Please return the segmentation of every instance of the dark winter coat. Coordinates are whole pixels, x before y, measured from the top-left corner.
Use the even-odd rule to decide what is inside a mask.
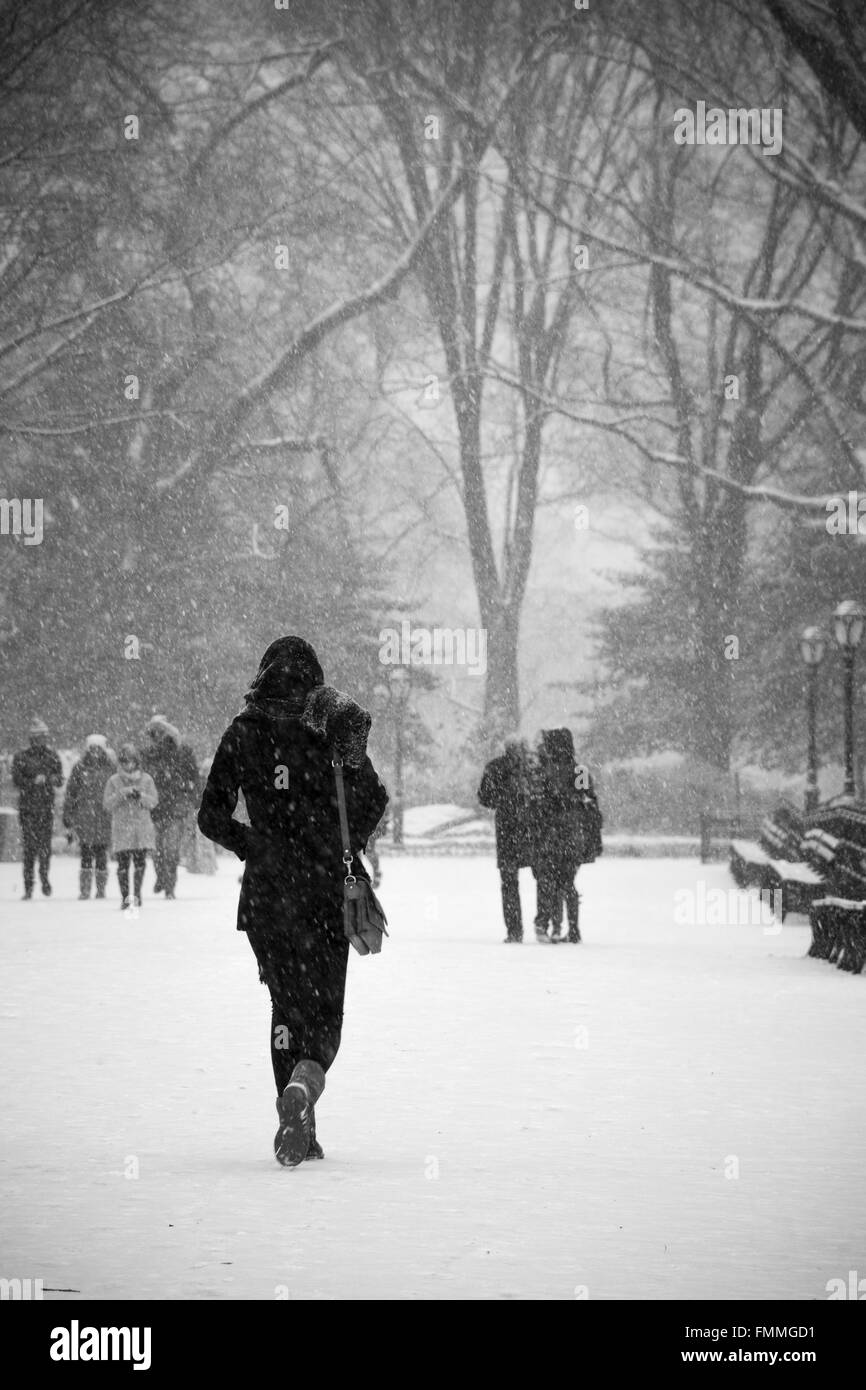
[[[534,839],[536,843],[536,867],[560,872],[592,860],[601,852],[601,815],[591,778],[586,768],[577,766],[572,733],[566,728],[543,731],[536,767],[536,781],[532,819]]]
[[[58,753],[44,745],[34,744],[15,754],[12,764],[12,782],[19,790],[19,819],[45,822],[53,819],[55,791],[63,785],[62,765]]]
[[[75,832],[80,842],[85,845],[109,845],[111,838],[111,816],[104,806],[104,795],[107,782],[117,768],[105,749],[96,747],[87,749],[71,772],[65,796],[62,817],[64,827]]]
[[[204,835],[236,853],[245,863],[237,920],[237,929],[268,933],[309,929],[311,921],[336,934],[340,932],[344,870],[332,756],[333,725],[320,732],[313,718],[306,719],[303,695],[297,699],[253,699],[226,730],[215,755],[201,801],[197,824]],[[338,750],[347,757],[344,773],[352,852],[358,855],[382,815],[388,797],[357,737],[362,724],[364,740],[370,716],[354,705],[358,718],[353,722],[342,704],[340,718],[345,731],[352,725],[352,736]],[[232,818],[242,789],[250,823],[249,827]],[[357,857],[352,868],[357,877],[369,877]],[[347,758],[360,755],[360,766],[351,767]],[[324,698],[320,692],[313,703],[318,710]]]
[[[508,748],[505,753],[489,762],[484,771],[478,793],[478,800],[482,806],[494,809],[497,856],[497,863],[500,868],[519,868],[531,864],[533,855],[530,814],[531,810],[531,784],[528,760],[515,748]]]
[[[200,782],[197,763],[192,748],[180,742],[180,737],[173,732],[156,746],[145,748],[141,754],[141,768],[153,779],[159,799],[153,813],[154,823],[182,819],[194,809],[198,801]]]

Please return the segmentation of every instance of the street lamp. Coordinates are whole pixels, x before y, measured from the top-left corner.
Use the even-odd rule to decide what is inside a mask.
[[[862,638],[864,629],[864,611],[854,599],[840,603],[833,616],[835,640],[842,649],[845,665],[844,691],[845,795],[855,798],[853,705],[854,701],[854,667],[856,650]]]
[[[409,696],[411,679],[408,670],[402,666],[395,666],[389,675],[390,699],[395,711],[395,787],[393,821],[393,844],[399,847],[403,846],[403,824],[404,802],[403,779],[403,739],[405,714]]]
[[[818,804],[817,764],[816,721],[818,668],[824,656],[825,636],[818,627],[809,627],[803,631],[800,641],[800,650],[807,669],[807,707],[808,741],[807,778],[804,806],[807,814],[816,811]]]

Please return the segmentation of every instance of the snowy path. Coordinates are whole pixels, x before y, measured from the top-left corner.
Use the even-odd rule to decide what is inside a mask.
[[[137,923],[123,923],[117,903],[78,903],[73,860],[54,861],[55,898],[19,905],[20,871],[0,864],[3,1086],[1,1276],[38,1279],[86,1298],[575,1298],[687,1298],[824,1299],[827,1280],[866,1267],[862,1186],[866,1123],[858,1071],[866,1049],[866,981],[802,957],[809,941],[804,924],[768,935],[758,926],[676,926],[673,894],[704,878],[710,887],[731,887],[725,868],[690,861],[606,859],[582,872],[584,945],[504,947],[492,859],[384,860],[383,896],[394,933],[378,961],[352,958],[342,1050],[317,1111],[327,1162],[281,1171],[272,1158],[274,1111],[268,1049],[269,1010],[245,938],[234,931],[237,867],[222,860],[218,878],[181,876],[178,902],[149,901]]]

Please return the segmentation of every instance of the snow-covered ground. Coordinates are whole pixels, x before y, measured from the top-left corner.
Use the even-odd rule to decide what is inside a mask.
[[[678,925],[690,889],[700,918],[703,889],[731,888],[725,868],[689,861],[606,858],[582,871],[584,945],[505,947],[493,860],[385,858],[382,892],[393,931],[381,958],[351,960],[344,1043],[317,1111],[327,1161],[282,1171],[271,1156],[275,1119],[268,1051],[269,1011],[246,940],[233,929],[238,866],[223,859],[216,878],[181,875],[178,901],[149,900],[137,921],[124,921],[117,902],[79,904],[74,860],[54,860],[55,897],[21,905],[18,866],[0,864],[3,1096],[1,1276],[43,1279],[47,1298],[670,1298],[825,1299],[827,1280],[866,1270],[862,1184],[866,1129],[860,1074],[866,1047],[866,981],[804,957],[809,930],[802,922],[768,933],[759,925]],[[528,926],[533,889],[528,874],[524,902]]]

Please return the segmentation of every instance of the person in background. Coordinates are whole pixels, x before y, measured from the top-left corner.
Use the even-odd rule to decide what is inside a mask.
[[[19,822],[22,836],[24,893],[23,900],[29,900],[33,893],[35,864],[38,859],[41,890],[46,897],[51,895],[51,886],[49,881],[55,793],[63,784],[62,764],[56,751],[48,746],[48,726],[38,717],[29,728],[29,747],[15,754],[12,764],[12,780],[19,793]]]
[[[523,942],[523,930],[519,886],[519,869],[532,864],[532,847],[530,818],[531,786],[530,754],[526,741],[516,737],[505,739],[503,754],[489,762],[485,767],[478,793],[478,800],[482,806],[494,809],[497,861],[500,876],[502,904],[507,934],[505,943]]]
[[[116,770],[116,763],[108,748],[107,740],[103,734],[91,734],[86,738],[84,754],[71,771],[65,797],[62,816],[64,827],[78,838],[80,851],[79,899],[89,900],[95,870],[96,898],[104,898],[108,876],[107,858],[111,835],[111,817],[104,805],[106,783]]]
[[[158,803],[153,818],[156,836],[156,845],[154,857],[156,871],[155,892],[164,892],[167,899],[174,899],[182,840],[187,816],[197,805],[200,786],[197,763],[192,749],[181,741],[181,734],[164,716],[154,715],[147,727],[147,745],[141,755],[141,768],[153,779],[158,795]]]
[[[111,816],[111,843],[118,867],[117,871],[121,894],[121,910],[130,907],[129,884],[130,859],[133,866],[133,891],[135,907],[141,907],[141,892],[145,868],[147,849],[155,850],[156,838],[151,813],[158,803],[158,795],[153,779],[142,770],[139,754],[134,744],[122,745],[119,755],[119,770],[110,776],[105,786],[104,806]]]
[[[203,836],[197,825],[197,806],[188,813],[184,826],[180,863],[189,873],[211,875],[217,872],[215,845],[212,841]],[[205,758],[199,760],[197,765],[200,785],[205,786],[213,759]]]
[[[566,909],[569,943],[581,942],[579,926],[579,896],[575,883],[576,872],[582,863],[592,862],[601,851],[601,817],[591,778],[586,768],[576,764],[573,736],[568,728],[541,731],[537,757],[538,792],[534,809],[535,842],[534,869],[537,879],[538,909],[535,924],[538,941],[561,940],[563,903]]]

